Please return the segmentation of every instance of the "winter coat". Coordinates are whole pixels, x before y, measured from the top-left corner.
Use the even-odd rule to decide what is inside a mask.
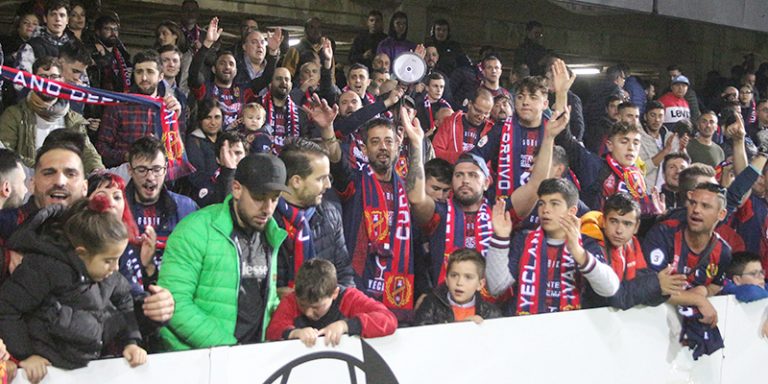
[[[448,289],[445,284],[441,284],[430,293],[424,300],[416,312],[416,324],[421,325],[426,325],[455,322],[454,314],[451,305],[448,300]],[[480,295],[475,294],[475,314],[486,320],[489,319],[498,318],[502,316],[500,309],[493,304],[484,301]]]
[[[237,246],[231,238],[234,224],[230,211],[231,194],[223,203],[212,205],[191,214],[177,225],[169,239],[165,250],[162,270],[160,274],[159,285],[168,289],[175,299],[175,312],[168,326],[159,331],[166,347],[171,350],[179,350],[236,344],[235,331],[238,314],[238,298],[241,274]],[[287,233],[278,227],[275,219],[269,219],[265,231],[266,239],[273,251],[269,258],[268,286],[266,294],[262,338],[265,334],[271,315],[280,302],[276,292],[277,270],[277,252]]]
[[[20,361],[32,355],[39,355],[49,360],[53,366],[70,369],[86,366],[89,361],[101,357],[104,346],[118,340],[120,349],[128,344],[139,343],[141,337],[133,310],[134,305],[127,280],[120,273],[113,273],[99,283],[91,279],[82,260],[76,254],[67,240],[63,238],[58,221],[64,209],[59,204],[41,210],[16,231],[9,241],[9,247],[25,255],[24,261],[0,289],[0,336],[5,342],[11,354]]]

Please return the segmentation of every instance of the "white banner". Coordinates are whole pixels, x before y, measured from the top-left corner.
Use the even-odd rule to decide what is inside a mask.
[[[680,323],[674,308],[668,305],[619,311],[607,308],[493,320],[481,324],[463,323],[401,329],[389,337],[365,340],[345,337],[337,348],[324,347],[322,338],[313,349],[295,341],[150,355],[146,365],[131,370],[123,359],[93,361],[87,368],[71,371],[50,368],[44,383],[113,383],[117,384],[182,383],[206,384],[237,383],[290,383],[503,383],[520,382],[543,383],[581,382],[598,383],[692,383],[703,384],[732,383],[745,384],[766,382],[760,369],[768,359],[768,341],[760,336],[760,329],[766,317],[768,300],[747,304],[740,303],[731,297],[718,297],[711,300],[718,312],[719,326],[726,348],[694,361],[690,350],[678,344]],[[22,374],[13,383],[27,383]]]

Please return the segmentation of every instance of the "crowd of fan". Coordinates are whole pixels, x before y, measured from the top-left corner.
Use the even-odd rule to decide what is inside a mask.
[[[723,347],[710,296],[731,293],[744,302],[765,298],[765,270],[768,266],[768,167],[768,86],[768,62],[755,71],[753,56],[733,68],[730,80],[710,72],[698,95],[678,66],[669,66],[669,89],[656,93],[661,85],[632,75],[624,64],[612,65],[584,100],[570,89],[576,77],[560,58],[542,45],[543,26],[534,20],[526,25],[526,38],[515,51],[507,88],[502,86],[502,57],[486,46],[475,65],[453,37],[447,20],[435,20],[424,43],[408,40],[408,15],[395,11],[384,34],[382,13],[370,11],[366,30],[355,38],[347,60],[341,60],[318,17],[307,20],[303,38],[292,47],[281,28],[260,28],[255,18],[243,18],[237,43],[225,45],[217,17],[201,29],[196,0],[183,0],[180,22],[164,21],[155,27],[155,49],[130,54],[120,39],[119,16],[77,1],[49,0],[21,4],[11,36],[2,41],[3,65],[30,73],[29,81],[5,67],[0,121],[0,261],[0,355],[12,377],[19,366],[33,383],[43,379],[50,365],[73,370],[101,357],[123,355],[133,367],[145,363],[148,353],[289,339],[337,345],[342,335],[387,336],[399,327],[613,306],[620,309],[665,303],[679,306],[683,324],[680,341],[692,349],[695,358]],[[85,92],[92,88],[148,96],[106,105],[55,96],[58,85]],[[394,61],[407,52],[424,60],[428,75],[413,85],[396,80]],[[178,131],[160,130],[159,123],[171,111],[178,122]],[[190,174],[172,172],[172,164],[188,162],[195,168]],[[173,134],[184,137],[182,156],[169,143]],[[161,101],[162,108],[140,100]]]

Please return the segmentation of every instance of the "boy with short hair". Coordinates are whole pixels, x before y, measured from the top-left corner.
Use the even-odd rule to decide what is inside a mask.
[[[607,262],[618,276],[620,283],[619,289],[615,295],[605,299],[591,300],[585,303],[586,308],[607,305],[622,309],[628,309],[637,305],[657,306],[667,300],[669,296],[681,291],[685,283],[685,276],[680,274],[671,274],[669,268],[656,273],[647,267],[639,240],[636,235],[640,225],[640,207],[628,193],[618,193],[607,198],[602,212],[593,211],[585,214],[581,219],[581,232],[591,241],[597,242]]]
[[[604,158],[584,148],[567,132],[558,136],[555,144],[562,146],[566,151],[571,165],[583,188],[582,197],[587,205],[594,210],[601,210],[606,198],[618,192],[629,192],[640,205],[643,214],[658,214],[660,209],[654,203],[651,198],[651,190],[646,186],[644,174],[635,164],[639,157],[641,141],[640,128],[637,124],[618,122],[611,126],[607,136],[606,144],[608,152]]]
[[[494,207],[492,216],[494,234],[486,260],[488,264],[487,276],[488,288],[492,295],[498,295],[515,285],[512,312],[516,315],[524,315],[580,309],[585,295],[596,294],[603,297],[612,297],[619,290],[619,280],[610,266],[605,264],[600,251],[594,244],[582,243],[576,216],[578,197],[578,191],[572,183],[564,179],[545,179],[536,191],[539,199],[538,210],[541,224],[538,229],[527,234],[520,232],[512,241],[512,252],[506,252],[510,245],[509,239],[512,229],[512,221],[503,201],[498,201]]]
[[[765,289],[765,271],[762,266],[760,255],[754,253],[746,252],[737,252],[732,255],[731,265],[728,271],[728,275],[729,279],[722,290],[722,294],[732,294],[736,296],[737,300],[744,302],[750,302],[763,299],[768,297],[768,290]]]
[[[314,345],[318,337],[325,336],[325,345],[338,345],[343,334],[358,335],[367,338],[387,336],[395,332],[398,324],[396,317],[380,302],[370,298],[360,291],[352,287],[342,288],[338,286],[336,269],[332,263],[326,260],[315,258],[305,262],[298,272],[295,279],[295,291],[283,297],[267,329],[267,339],[271,341],[294,339],[299,339],[309,347]]]
[[[485,285],[485,260],[479,252],[473,249],[462,248],[455,251],[449,256],[445,283],[439,286],[427,296],[416,312],[416,324],[423,325],[461,321],[473,321],[479,324],[485,319],[501,317],[501,312],[495,305],[486,302],[479,293]]]

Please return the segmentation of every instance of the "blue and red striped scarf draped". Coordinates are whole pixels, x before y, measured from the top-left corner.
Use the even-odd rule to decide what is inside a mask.
[[[515,314],[520,315],[536,314],[546,312],[547,287],[549,283],[546,279],[548,275],[548,258],[546,236],[544,230],[540,227],[526,235],[525,243],[521,257],[519,268],[517,300]],[[581,309],[581,279],[577,271],[578,265],[568,250],[567,245],[562,245],[559,269],[560,286],[559,311]],[[581,237],[578,242],[581,244]]]
[[[500,148],[498,157],[497,172],[496,197],[508,197],[522,184],[520,180],[522,173],[521,155],[523,154],[524,138],[525,140],[524,129],[520,124],[519,120],[516,114],[514,114],[506,120],[502,128],[500,142]],[[539,130],[539,142],[543,137],[545,128],[548,121],[545,117]]]
[[[414,282],[413,261],[411,257],[411,223],[409,207],[404,185],[397,173],[393,171],[392,176],[393,180],[395,223],[390,223],[386,197],[383,190],[370,165],[366,165],[362,173],[362,190],[364,225],[370,246],[373,250],[375,257],[368,257],[366,263],[381,263],[388,265],[384,274],[383,303],[389,308],[395,310],[413,310]],[[371,268],[366,267],[363,276],[364,281],[373,281],[377,277],[371,275],[371,271],[377,270],[375,265]]]
[[[179,132],[178,114],[171,110],[166,109],[165,104],[162,98],[130,93],[118,93],[90,87],[73,85],[58,81],[44,78],[10,67],[2,66],[2,77],[18,85],[49,96],[87,104],[104,105],[116,105],[122,103],[133,103],[151,106],[157,109],[159,113],[156,114],[158,120],[155,125],[155,137],[160,138],[163,142],[168,160],[168,176],[171,181],[192,173],[195,169],[188,160],[184,148],[183,140]]]
[[[605,158],[608,165],[614,174],[618,179],[619,183],[613,183],[614,187],[610,189],[610,184],[606,182],[602,189],[605,197],[611,196],[618,191],[623,191],[622,185],[625,186],[626,190],[641,206],[643,213],[647,213],[652,212],[652,203],[649,196],[649,192],[645,183],[645,178],[641,170],[637,167],[633,165],[624,167],[609,153]]]
[[[316,209],[315,207],[310,207],[306,209],[301,209],[290,204],[282,197],[280,197],[276,209],[277,214],[281,216],[281,222],[284,226],[288,234],[288,239],[293,242],[293,250],[292,254],[294,262],[293,270],[287,286],[293,288],[297,272],[304,262],[315,257],[314,243],[313,234],[310,225],[310,220]]]
[[[460,205],[452,198],[446,205],[445,247],[444,249],[443,260],[438,277],[438,284],[442,284],[445,280],[447,271],[448,258],[456,249],[465,248],[465,236],[466,218]],[[491,207],[488,203],[487,199],[483,199],[482,205],[476,214],[474,227],[475,231],[475,249],[485,257],[493,234],[492,217],[492,211]]]

